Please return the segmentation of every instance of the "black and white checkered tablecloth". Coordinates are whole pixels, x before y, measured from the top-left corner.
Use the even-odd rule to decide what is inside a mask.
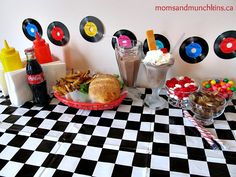
[[[236,100],[232,100],[226,109],[224,114],[217,118],[212,126],[208,127],[208,130],[218,137],[225,145],[227,149],[223,151],[219,150],[211,150],[207,143],[201,137],[196,128],[185,118],[183,118],[182,110],[177,108],[169,107],[159,111],[155,111],[148,108],[143,105],[143,100],[131,101],[123,101],[121,105],[116,109],[105,111],[90,111],[74,109],[64,105],[54,98],[49,105],[44,107],[36,107],[30,101],[19,107],[12,106],[9,100],[2,97],[0,99],[0,176],[56,176],[65,177],[69,176],[80,177],[92,176],[103,177],[140,177],[173,176],[177,177],[198,176],[217,176],[221,177],[232,176],[236,176]],[[150,94],[150,89],[144,90],[146,94]]]

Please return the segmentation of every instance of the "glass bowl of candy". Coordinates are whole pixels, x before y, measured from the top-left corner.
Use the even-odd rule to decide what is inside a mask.
[[[175,107],[177,107],[185,109],[189,109],[188,100],[190,99],[188,98],[190,94],[199,90],[199,86],[198,82],[191,78],[186,76],[181,76],[179,77],[174,77],[166,81],[166,87],[168,96],[168,100],[169,104]]]
[[[226,99],[220,95],[216,94],[213,93],[215,92],[199,91],[197,92],[191,93],[189,96],[189,103],[190,109],[194,114],[194,118],[199,121],[200,121],[201,124],[205,126],[211,125],[214,121],[213,119],[220,116],[224,111],[227,104]]]
[[[207,79],[203,81],[202,80],[201,86],[202,84],[202,90],[210,92],[214,92],[216,94],[223,96],[226,100],[227,102],[231,100],[233,96],[236,91],[236,87],[234,81],[227,78],[222,78],[224,79],[219,78],[217,79]]]

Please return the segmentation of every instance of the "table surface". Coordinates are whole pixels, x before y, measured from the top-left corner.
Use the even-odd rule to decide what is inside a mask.
[[[214,124],[206,128],[223,142],[227,150],[211,150],[209,146],[189,120],[183,117],[182,109],[176,108],[169,106],[163,110],[155,111],[144,106],[143,99],[134,101],[126,100],[118,107],[112,110],[102,111],[90,111],[71,108],[61,103],[53,97],[51,104],[44,107],[37,107],[29,101],[20,107],[13,107],[8,98],[0,97],[0,176],[73,176],[124,177],[173,176],[178,177],[193,176],[236,176],[236,99],[233,99],[226,108],[224,113],[220,117],[216,118]],[[142,98],[151,93],[151,89],[140,89],[143,93]]]

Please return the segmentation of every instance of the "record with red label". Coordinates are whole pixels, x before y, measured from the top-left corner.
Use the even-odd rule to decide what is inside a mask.
[[[40,35],[41,37],[43,33],[42,30],[42,29],[39,23],[35,20],[31,18],[28,18],[24,20],[22,24],[22,29],[24,34],[29,40],[34,41],[36,38],[36,33],[37,31]]]
[[[185,40],[181,45],[179,51],[179,53],[182,59],[186,62],[192,64],[201,62],[207,55],[209,50],[208,44],[207,43],[204,39],[200,37],[194,36],[195,37],[190,37]]]
[[[114,33],[116,34],[112,35],[115,36],[111,39],[113,40],[111,41],[113,49],[115,49],[115,47],[118,41],[119,45],[119,46],[126,47],[130,47],[132,43],[131,41],[134,40],[136,41],[137,39],[135,35],[130,31],[125,29],[122,29],[120,30]]]
[[[227,31],[218,36],[216,40],[215,41],[214,46],[214,50],[217,56],[223,59],[232,59],[236,57],[236,31],[232,31],[234,30],[230,31]]]
[[[97,18],[93,16],[87,16],[81,21],[80,26],[80,32],[83,38],[88,41],[91,42],[97,42],[101,40],[103,36],[104,32],[104,28],[102,22]]]
[[[154,34],[156,42],[156,44],[157,48],[161,50],[166,52],[166,49],[168,53],[170,50],[170,44],[167,38],[164,36],[160,34]],[[145,55],[147,55],[145,54],[149,51],[148,42],[147,44],[147,40],[146,38],[143,44],[143,51]]]
[[[69,32],[66,26],[62,23],[58,21],[53,21],[55,22],[50,23],[47,29],[47,34],[50,41],[54,44],[59,46],[63,46],[67,44],[69,42],[70,36]]]

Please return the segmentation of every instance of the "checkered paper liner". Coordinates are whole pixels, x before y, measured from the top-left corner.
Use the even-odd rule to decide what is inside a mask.
[[[213,177],[224,176],[236,176],[236,144],[235,137],[236,123],[235,119],[236,107],[236,100],[233,99],[220,117],[216,118],[213,124],[207,128],[210,132],[222,141],[226,147],[226,150],[212,150],[194,126],[187,118],[183,117],[183,110],[170,105],[165,109],[157,111],[151,110],[143,105],[143,99],[132,101],[128,99],[124,99],[116,109],[103,111],[95,111],[76,109],[63,104],[53,97],[50,104],[43,107],[36,107],[32,102],[28,102],[20,107],[14,107],[8,99],[0,97],[0,176],[33,176],[37,177],[48,176],[60,177],[63,176],[79,176],[88,177],[92,176],[113,177],[154,177],[158,176],[175,177],[183,176],[190,177],[198,177],[209,176]],[[146,92],[142,97],[151,94],[151,90],[143,90],[142,93]]]

